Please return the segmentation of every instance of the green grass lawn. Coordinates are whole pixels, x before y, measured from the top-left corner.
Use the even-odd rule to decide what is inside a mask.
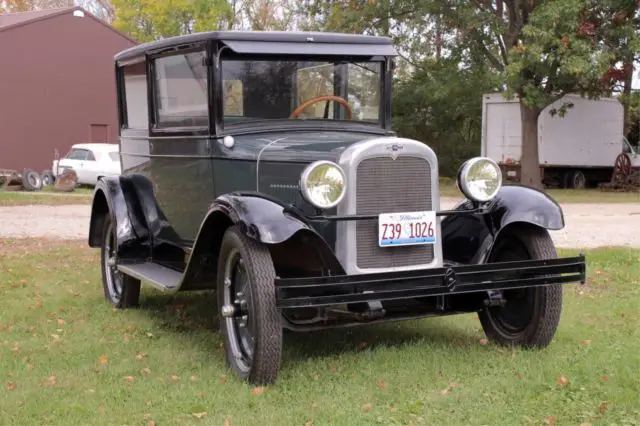
[[[61,205],[88,204],[92,201],[93,188],[85,187],[80,187],[69,193],[56,192],[50,187],[45,187],[43,190],[35,192],[26,192],[2,191],[0,188],[0,206],[40,205]]]
[[[3,390],[0,400],[0,425],[49,424],[80,425],[121,424],[306,425],[406,425],[475,424],[498,425],[539,424],[640,424],[640,250],[612,249],[589,251],[589,281],[585,286],[567,285],[563,315],[555,341],[546,350],[532,351],[505,349],[486,343],[475,314],[304,334],[286,334],[283,366],[277,383],[267,388],[253,388],[237,380],[225,367],[211,293],[181,294],[172,298],[148,290],[143,293],[140,309],[115,312],[102,297],[97,253],[79,243],[32,240],[0,240],[0,378]]]

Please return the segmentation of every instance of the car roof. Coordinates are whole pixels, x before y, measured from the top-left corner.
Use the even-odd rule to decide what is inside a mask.
[[[85,149],[99,151],[108,152],[119,151],[119,145],[110,143],[80,143],[78,144],[73,144],[71,149]]]
[[[115,60],[120,62],[142,57],[147,54],[158,53],[164,50],[183,45],[212,41],[220,41],[236,53],[290,54],[329,55],[377,56],[393,56],[397,55],[391,39],[387,37],[325,32],[245,31],[209,31],[167,38],[138,45],[122,51],[115,55]]]

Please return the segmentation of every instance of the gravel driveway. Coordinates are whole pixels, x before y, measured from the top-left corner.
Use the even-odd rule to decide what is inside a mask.
[[[634,232],[640,220],[640,203],[599,204],[592,203],[588,204],[563,204],[566,225],[565,229],[551,233],[558,247],[590,248],[602,246],[627,246],[640,248],[640,232]],[[0,207],[0,238],[14,238],[39,237],[61,239],[87,239],[90,205],[74,205],[54,206],[32,205],[34,206]],[[442,209],[450,208],[457,200],[454,199],[442,199]]]

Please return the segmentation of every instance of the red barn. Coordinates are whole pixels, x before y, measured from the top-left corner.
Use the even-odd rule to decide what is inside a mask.
[[[117,142],[118,133],[115,78],[113,56],[118,52],[137,44],[133,40],[79,7],[16,13],[0,15],[0,169],[34,169],[40,172],[51,167],[55,148],[64,156],[73,143],[100,142]]]

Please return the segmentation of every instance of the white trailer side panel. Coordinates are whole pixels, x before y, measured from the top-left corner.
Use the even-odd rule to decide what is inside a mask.
[[[541,113],[538,123],[539,156],[541,165],[587,167],[612,167],[616,157],[621,151],[623,134],[623,107],[617,99],[588,100],[578,95],[569,95],[549,106]],[[521,161],[522,143],[521,122],[519,102],[517,99],[507,100],[500,94],[483,95],[483,125],[481,154],[500,162]],[[550,115],[551,108],[561,106],[563,102],[570,102],[574,105],[564,117]]]
[[[599,166],[612,167],[617,156],[622,150],[624,119],[623,105],[616,99],[589,100],[577,95],[567,95],[562,99],[547,107],[541,114],[538,121],[539,141],[539,153],[541,165],[566,165],[590,167]],[[551,116],[549,112],[552,108],[559,108],[565,101],[573,104],[564,117],[557,115]]]

